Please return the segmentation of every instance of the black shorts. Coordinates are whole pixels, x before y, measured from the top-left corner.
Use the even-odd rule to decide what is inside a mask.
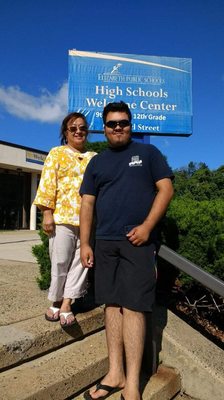
[[[115,304],[136,311],[151,311],[155,298],[155,290],[157,274],[156,265],[156,245],[153,243],[149,243],[139,246],[134,246],[127,240],[114,241],[112,240],[96,240],[95,255],[95,301],[99,304]]]

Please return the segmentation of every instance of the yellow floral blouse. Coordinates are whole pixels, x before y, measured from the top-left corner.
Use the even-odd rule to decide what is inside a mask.
[[[56,224],[70,224],[75,226],[79,226],[79,216],[81,200],[79,193],[80,186],[82,182],[83,176],[87,165],[90,160],[96,153],[88,151],[84,153],[75,152],[67,146],[57,146],[59,147],[52,148],[45,161],[41,176],[41,178],[34,202],[37,206],[41,205],[54,210],[54,220]]]

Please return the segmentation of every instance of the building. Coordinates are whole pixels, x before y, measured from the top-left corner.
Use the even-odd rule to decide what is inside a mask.
[[[48,153],[40,150],[6,142],[0,140],[0,229],[4,230],[11,229],[28,229],[35,230],[37,227],[38,214],[36,206],[32,205],[35,196],[43,165],[46,157]]]

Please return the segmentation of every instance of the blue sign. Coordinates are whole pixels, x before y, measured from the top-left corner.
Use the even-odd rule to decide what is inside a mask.
[[[90,132],[103,132],[102,110],[110,102],[118,102],[122,100],[128,104],[132,113],[132,132],[144,135],[188,136],[192,134],[192,60],[188,58],[163,57],[125,54],[99,53],[69,50],[69,112],[76,111],[82,112],[87,118]]]

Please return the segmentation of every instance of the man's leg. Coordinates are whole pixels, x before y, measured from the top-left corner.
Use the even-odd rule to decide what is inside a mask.
[[[139,385],[139,381],[143,355],[145,338],[146,326],[146,322],[144,313],[140,312],[133,311],[123,307],[123,333],[124,345],[126,360],[126,382],[125,387],[123,391],[123,395],[126,400],[140,400]]]
[[[102,379],[101,383],[113,387],[118,387],[123,388],[125,384],[125,379],[123,359],[123,341],[122,324],[123,316],[120,311],[120,307],[115,305],[107,305],[105,311],[105,318],[106,334],[108,351],[109,361],[109,370],[107,375]],[[103,390],[97,390],[93,389],[90,393],[91,393],[92,398],[96,399],[104,396],[107,392]]]

